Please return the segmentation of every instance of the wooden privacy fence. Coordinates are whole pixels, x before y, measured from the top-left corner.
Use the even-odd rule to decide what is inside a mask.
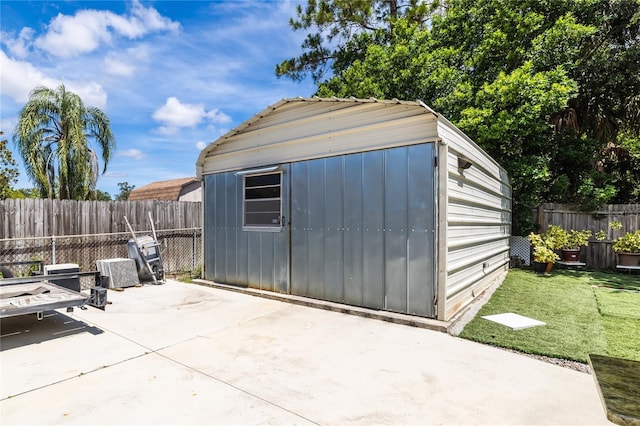
[[[581,259],[586,262],[589,267],[599,269],[615,269],[616,259],[612,246],[616,238],[627,232],[640,229],[640,204],[626,204],[606,205],[594,212],[580,212],[568,205],[552,203],[544,203],[534,210],[535,221],[539,226],[540,231],[546,231],[550,225],[556,225],[568,230],[590,230],[594,234],[602,230],[608,235],[604,241],[591,240],[588,247],[583,247],[581,251]],[[614,230],[608,226],[613,222],[619,222],[623,225],[620,230]]]
[[[10,199],[0,201],[0,262],[22,262],[37,259],[47,264],[62,263],[76,263],[83,270],[95,270],[97,260],[118,257],[128,257],[127,243],[131,236],[124,219],[125,215],[136,234],[151,234],[151,226],[148,218],[150,213],[157,231],[165,272],[197,271],[201,261],[201,202],[155,201],[84,201],[37,199]],[[16,274],[28,274],[29,270],[14,270]]]
[[[156,229],[181,229],[201,227],[201,202],[161,201],[157,200],[141,201],[85,201],[38,199],[8,199],[0,201],[0,239],[96,234],[106,234],[128,232],[124,218],[126,216],[135,232],[150,229],[148,215],[150,211]]]

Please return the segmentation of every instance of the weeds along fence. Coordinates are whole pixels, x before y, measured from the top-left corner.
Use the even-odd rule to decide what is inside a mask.
[[[616,259],[612,246],[616,238],[627,232],[640,229],[640,204],[606,205],[593,212],[581,212],[569,205],[553,203],[544,203],[534,210],[535,221],[539,226],[540,231],[545,231],[551,225],[556,225],[568,230],[572,229],[579,230],[587,229],[593,232],[604,231],[608,236],[602,241],[591,240],[588,247],[582,247],[581,259],[590,267],[597,269],[615,269]],[[612,229],[609,225],[613,222],[618,222],[622,225],[620,230]]]
[[[128,257],[127,243],[132,237],[124,219],[126,215],[136,236],[152,235],[149,217],[150,212],[158,238],[165,271],[170,275],[190,274],[195,276],[200,268],[202,243],[201,220],[201,202],[153,201],[90,201],[23,199],[23,200],[0,200],[0,263],[40,260],[47,264],[73,263],[79,265],[82,271],[96,270],[96,260]],[[27,275],[32,265],[15,266],[14,275]]]

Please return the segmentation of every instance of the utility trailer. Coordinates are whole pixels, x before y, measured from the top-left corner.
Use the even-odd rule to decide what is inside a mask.
[[[104,310],[107,303],[107,289],[103,287],[103,281],[99,272],[76,272],[52,275],[38,275],[26,277],[0,279],[0,318],[31,314],[36,314],[38,319],[42,319],[45,311],[64,308],[70,313],[75,306],[84,309],[88,305]],[[78,278],[82,276],[94,276],[96,285],[90,289],[89,295],[63,287],[53,282],[61,280]]]

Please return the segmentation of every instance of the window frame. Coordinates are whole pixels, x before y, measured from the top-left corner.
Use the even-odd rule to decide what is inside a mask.
[[[253,173],[244,173],[241,175],[242,179],[242,228],[243,231],[268,232],[280,232],[284,227],[282,218],[283,216],[283,173],[281,170],[273,171],[268,171]],[[279,182],[278,186],[280,190],[280,194],[278,198],[279,202],[279,206],[278,223],[274,225],[247,225],[247,214],[246,207],[247,203],[246,192],[247,188],[246,184],[248,178],[259,176],[264,176],[266,175],[279,175]],[[269,200],[276,200],[276,198],[269,198]],[[271,185],[274,187],[277,185]]]

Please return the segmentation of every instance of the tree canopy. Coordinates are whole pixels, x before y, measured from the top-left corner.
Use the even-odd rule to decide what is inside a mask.
[[[17,182],[17,178],[19,174],[16,163],[12,156],[11,152],[7,146],[7,140],[2,137],[3,133],[4,132],[0,131],[0,199],[11,198],[13,193],[12,185],[13,185]]]
[[[115,200],[121,201],[125,201],[129,199],[128,198],[132,190],[135,189],[135,185],[132,185],[127,182],[120,182],[118,183],[117,184],[119,189],[119,193],[115,196]]]
[[[92,191],[89,198],[90,200],[101,201],[112,201],[112,199],[111,195],[107,192],[97,189],[93,191]]]
[[[424,24],[432,11],[438,7],[440,2],[436,0],[430,3],[425,1],[415,0],[308,0],[306,7],[297,4],[297,17],[290,19],[289,23],[293,30],[303,30],[308,32],[302,46],[303,53],[297,57],[284,60],[281,64],[276,65],[276,75],[299,80],[310,74],[316,83],[321,82],[330,67],[336,75],[347,69],[355,60],[363,58],[370,44],[388,44],[394,24],[399,18],[418,24]]]
[[[32,181],[43,198],[78,199],[91,199],[100,172],[98,165],[98,153],[91,143],[95,144],[100,152],[103,164],[103,174],[115,148],[115,139],[111,131],[109,118],[98,108],[85,106],[81,98],[73,92],[67,91],[63,84],[55,89],[44,87],[38,87],[31,92],[28,102],[22,109],[13,137],[14,142],[24,162],[27,175]]]
[[[276,66],[276,74],[298,79],[309,72],[318,84],[317,95],[322,96],[422,100],[456,124],[507,169],[513,184],[514,233],[526,234],[532,227],[530,209],[541,202],[570,202],[590,210],[605,202],[640,202],[640,0],[455,0],[427,3],[415,1],[321,1],[309,0],[306,8],[299,7],[297,19],[291,19],[292,29],[310,31],[300,56]]]
[[[38,199],[40,194],[40,193],[37,189],[33,188],[20,188],[12,191],[10,198],[15,199]]]

